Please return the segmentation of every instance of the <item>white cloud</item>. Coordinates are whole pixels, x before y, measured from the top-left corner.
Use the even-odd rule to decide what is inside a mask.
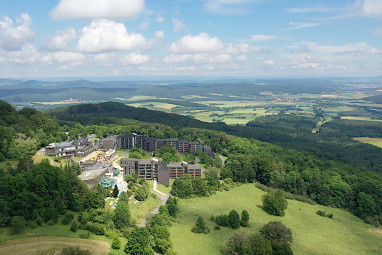
[[[326,7],[324,6],[318,6],[320,7],[315,7],[297,8],[291,8],[287,9],[287,12],[292,13],[315,13],[315,12],[319,13],[331,12],[339,10],[343,10],[342,9]]]
[[[140,65],[146,63],[150,61],[150,57],[148,55],[144,55],[136,53],[131,53],[123,57],[120,61],[121,64],[124,65]]]
[[[366,42],[362,42],[354,44],[334,45],[321,45],[317,43],[313,42],[302,42],[301,45],[306,48],[310,52],[317,54],[324,55],[345,55],[366,57],[367,56],[375,56],[381,54],[382,54],[382,50],[380,49],[370,47]]]
[[[158,16],[155,21],[158,23],[163,23],[165,19],[164,17],[160,16]]]
[[[164,39],[165,38],[164,31],[156,31],[155,34],[155,38],[162,39]]]
[[[187,26],[183,24],[184,23],[180,20],[173,17],[172,19],[173,27],[174,31],[179,31],[187,28]]]
[[[12,62],[20,64],[33,64],[37,63],[41,61],[41,56],[34,46],[30,44],[27,44],[22,47],[19,51],[12,51],[8,53],[8,55],[7,59]]]
[[[243,61],[247,61],[248,59],[248,57],[244,55],[241,55],[237,57],[238,60]]]
[[[380,0],[363,0],[362,3],[362,13],[367,16],[378,16],[382,15],[382,1]]]
[[[58,4],[50,13],[50,17],[56,20],[64,20],[78,18],[101,18],[108,19],[128,19],[138,15],[142,11],[144,7],[144,0],[61,0]]]
[[[266,62],[265,60],[263,64],[265,65],[274,66],[275,64],[274,60],[266,60]]]
[[[140,26],[140,28],[144,30],[148,28],[151,22],[151,19],[149,18],[145,18],[143,22]]]
[[[171,55],[164,57],[163,61],[168,64],[172,64],[188,62],[201,63],[222,63],[229,62],[233,59],[232,58],[229,54],[179,54],[181,55],[175,54],[169,54]]]
[[[110,51],[129,50],[147,47],[147,42],[145,38],[140,34],[134,33],[128,33],[126,28],[124,24],[108,20],[95,20],[88,26],[83,28],[80,32],[80,37],[78,42],[77,49],[82,52],[94,53],[98,53]]]
[[[242,7],[243,4],[251,2],[253,2],[256,0],[206,0],[205,7],[207,11],[218,14],[237,15],[243,14],[248,12],[248,10]]]
[[[288,28],[285,29],[288,30],[295,30],[305,28],[318,26],[321,24],[317,23],[313,23],[301,22],[291,22],[288,24],[292,26]]]
[[[272,40],[277,38],[276,36],[268,35],[252,35],[251,38],[252,41],[263,41]]]
[[[327,70],[334,71],[343,71],[347,69],[347,67],[342,65],[326,64],[321,60],[317,58],[315,58],[311,55],[307,55],[300,58],[294,59],[290,67],[292,70],[297,69],[305,69],[319,71],[323,71]]]
[[[55,62],[60,63],[68,63],[73,62],[77,63],[81,62],[85,59],[85,55],[84,55],[80,53],[71,52],[59,51],[61,52],[56,52],[48,55],[43,58],[43,61],[49,63]]]
[[[382,29],[375,29],[373,32],[373,34],[380,36],[382,36]]]
[[[12,19],[6,16],[0,22],[0,47],[6,50],[12,51],[16,51],[21,49],[25,45],[34,41],[35,32],[30,28],[32,21],[31,17],[27,14],[23,12],[16,20],[16,26],[14,26]]]
[[[65,30],[59,31],[58,31],[52,36],[48,39],[45,45],[45,48],[52,51],[64,50],[66,48],[67,44],[68,43],[76,38],[76,32],[74,28],[66,28]]]
[[[224,46],[221,40],[217,37],[215,37],[211,38],[208,34],[204,33],[200,33],[199,35],[195,36],[193,36],[190,34],[183,37],[176,42],[172,43],[169,48],[170,51],[176,53],[193,53],[212,52],[222,50]]]

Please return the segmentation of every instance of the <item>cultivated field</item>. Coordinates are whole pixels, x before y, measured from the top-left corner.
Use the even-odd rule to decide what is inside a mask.
[[[332,255],[342,254],[353,255],[366,254],[373,255],[382,254],[382,235],[368,229],[376,229],[372,226],[364,223],[358,218],[343,210],[317,205],[312,205],[288,199],[288,208],[284,217],[271,216],[261,209],[261,196],[265,193],[251,184],[247,184],[232,189],[227,192],[220,192],[213,196],[205,198],[195,198],[179,201],[180,209],[177,218],[177,222],[170,228],[171,236],[177,254],[219,254],[224,247],[227,240],[232,236],[235,231],[241,231],[247,233],[257,233],[260,228],[270,221],[280,221],[292,230],[293,238],[292,249],[296,255],[304,255],[308,254],[317,255],[321,254]],[[219,230],[213,230],[215,223],[209,220],[211,215],[228,214],[231,209],[236,209],[240,214],[243,209],[248,210],[250,217],[250,227],[237,230],[223,227]],[[212,231],[208,234],[195,234],[190,231],[198,216],[202,216]],[[316,215],[317,210],[322,210],[334,214],[334,220]]]
[[[108,254],[110,248],[110,244],[104,241],[96,240],[87,240],[75,238],[55,237],[33,237],[35,238],[30,238],[14,240],[8,241],[0,244],[0,254],[5,255],[27,255],[31,254],[52,255],[57,254],[57,251],[61,251],[63,248],[72,247],[78,247],[83,250],[89,250],[91,254],[97,255],[101,255]]]
[[[382,148],[382,138],[378,138],[362,137],[356,137],[358,138],[353,138],[353,139],[361,142],[366,143]]]

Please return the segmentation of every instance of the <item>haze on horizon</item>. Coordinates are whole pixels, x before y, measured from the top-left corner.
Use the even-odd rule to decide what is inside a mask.
[[[152,0],[148,1],[140,0],[72,0],[10,1],[0,0],[0,78],[37,77],[96,77],[163,76],[234,77],[327,76],[380,76],[382,72],[382,1],[378,0],[299,1],[285,0],[204,0],[196,1],[186,0],[168,1]]]

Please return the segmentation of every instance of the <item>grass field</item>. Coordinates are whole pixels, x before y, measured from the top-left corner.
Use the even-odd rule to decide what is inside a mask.
[[[356,120],[367,121],[371,121],[382,122],[382,120],[374,119],[367,117],[363,117],[347,116],[342,116],[341,119],[348,120]]]
[[[2,169],[15,168],[17,165],[17,161],[7,160],[6,161],[0,162],[0,169]]]
[[[382,148],[382,138],[378,138],[362,137],[356,137],[358,138],[354,138],[352,139],[356,140],[360,142],[366,143]]]
[[[222,192],[208,198],[196,198],[178,201],[180,209],[177,218],[177,222],[170,228],[171,236],[177,254],[219,254],[224,247],[227,240],[232,236],[235,231],[241,231],[247,233],[257,233],[260,228],[270,221],[275,220],[280,221],[292,230],[293,238],[292,249],[296,255],[310,254],[315,255],[323,254],[330,255],[344,254],[351,255],[367,254],[372,255],[382,254],[382,235],[368,230],[374,226],[363,223],[360,219],[345,211],[319,205],[312,205],[288,199],[289,204],[284,217],[270,216],[261,209],[261,196],[265,193],[251,184],[247,184],[232,189],[228,192]],[[244,209],[248,211],[250,216],[250,227],[237,230],[223,227],[217,231],[213,230],[215,223],[209,220],[210,216],[226,213],[235,208],[239,213]],[[208,234],[195,234],[190,231],[198,216],[202,216],[212,231]],[[319,209],[334,214],[334,219],[325,218],[315,214]]]
[[[78,247],[83,250],[89,250],[91,254],[100,255],[107,254],[111,248],[110,244],[104,241],[96,240],[88,240],[75,238],[55,237],[33,237],[35,238],[30,238],[14,240],[5,242],[0,244],[0,254],[5,255],[12,255],[16,254],[20,255],[39,254],[43,255],[47,254],[52,255],[66,247]]]
[[[145,214],[149,212],[155,208],[159,205],[161,201],[159,197],[151,193],[150,193],[149,197],[144,201],[136,203],[129,204],[129,208],[131,213],[131,218],[137,222],[135,223],[141,223],[143,218]]]

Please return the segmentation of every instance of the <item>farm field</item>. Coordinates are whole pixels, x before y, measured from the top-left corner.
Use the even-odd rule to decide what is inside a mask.
[[[261,196],[265,193],[251,184],[245,184],[225,192],[220,192],[210,197],[202,198],[194,198],[186,200],[180,200],[178,204],[180,209],[177,218],[177,222],[170,227],[171,237],[174,244],[175,251],[179,254],[219,254],[224,247],[227,240],[232,236],[235,231],[240,231],[246,233],[257,233],[261,227],[270,221],[280,221],[292,230],[293,240],[292,249],[296,255],[310,254],[315,255],[322,254],[331,255],[344,254],[353,255],[365,254],[376,255],[382,253],[382,235],[376,232],[381,230],[368,231],[376,227],[366,224],[360,219],[343,210],[317,205],[313,205],[288,199],[288,208],[284,217],[271,216],[261,209]],[[248,210],[250,217],[250,227],[237,230],[223,227],[219,230],[213,230],[215,223],[209,220],[211,215],[228,214],[231,209],[236,209],[239,213],[243,210]],[[202,216],[211,230],[210,234],[195,234],[190,231],[198,216]],[[333,219],[316,215],[318,209],[334,215]]]
[[[362,137],[356,137],[358,138],[353,138],[353,139],[363,143],[367,143],[378,147],[382,148],[382,138],[378,138]]]
[[[5,242],[0,245],[0,254],[7,255],[11,255],[16,254],[20,255],[37,254],[47,254],[51,255],[56,254],[56,252],[68,247],[78,247],[83,250],[89,250],[91,254],[100,255],[107,254],[110,249],[110,244],[104,241],[96,240],[87,240],[75,238],[55,237],[33,237],[35,238],[30,238],[14,240]]]

